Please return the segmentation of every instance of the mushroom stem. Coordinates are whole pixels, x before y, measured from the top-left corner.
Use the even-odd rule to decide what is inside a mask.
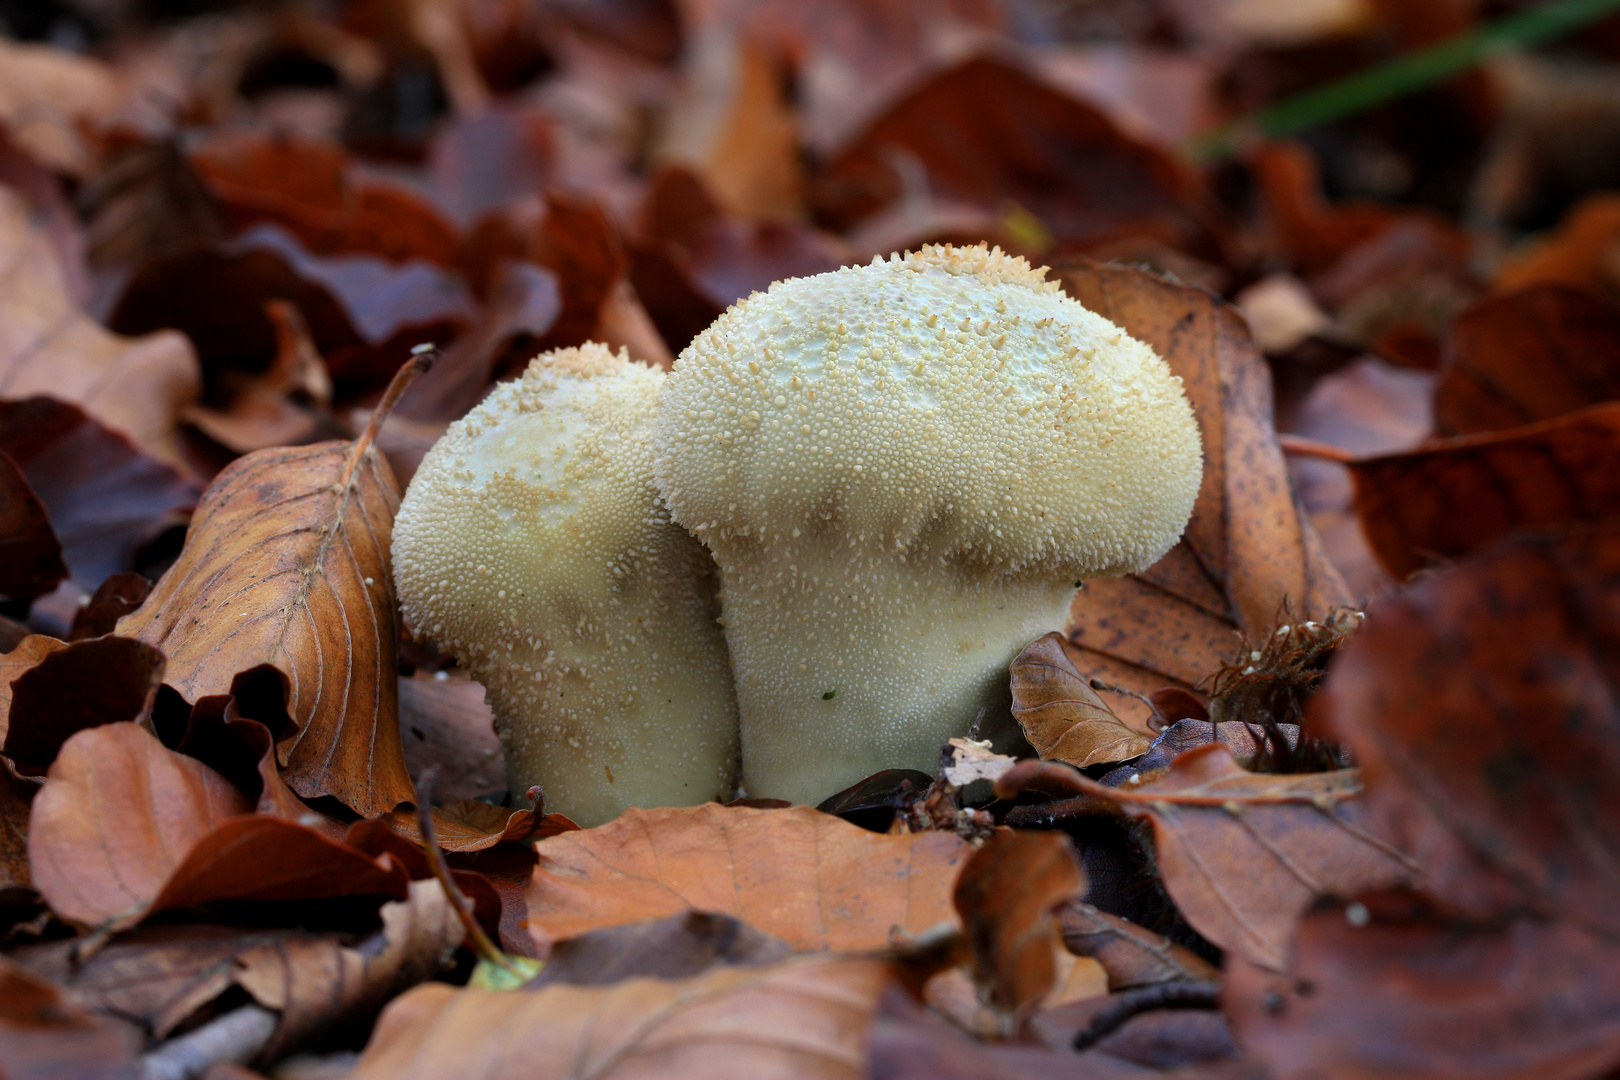
[[[981,708],[995,708],[1005,696],[1008,664],[1028,642],[1064,623],[1075,591],[1073,582],[999,576],[942,575],[933,558],[907,561],[890,551],[831,547],[824,541],[775,547],[714,539],[712,550],[723,576],[721,597],[736,682],[745,779],[749,792],[813,804],[872,773],[874,762],[933,773],[944,742],[967,731]]]

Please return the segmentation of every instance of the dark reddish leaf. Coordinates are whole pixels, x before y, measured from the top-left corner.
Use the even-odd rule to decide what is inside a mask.
[[[141,1031],[131,1025],[93,1014],[62,991],[8,959],[0,958],[0,1071],[10,1080],[97,1080],[135,1075],[137,1055],[142,1045]]]
[[[1059,832],[1022,832],[999,828],[964,864],[954,890],[953,903],[972,949],[974,978],[987,1002],[1016,1025],[1047,996],[1056,978],[1056,909],[1085,890],[1085,880],[1066,835]]]
[[[151,592],[151,582],[139,573],[124,572],[111,575],[100,584],[87,603],[75,616],[68,641],[76,641],[113,633],[119,619],[137,609]]]
[[[164,530],[184,521],[184,513],[197,501],[197,486],[177,471],[142,452],[123,435],[108,428],[76,406],[46,396],[0,402],[0,450],[14,458],[49,513],[71,574],[88,590],[113,574],[132,569],[140,550]]]
[[[504,261],[497,266],[486,307],[476,323],[444,349],[431,371],[421,378],[401,404],[400,413],[410,419],[445,421],[458,419],[487,394],[489,386],[507,361],[526,363],[536,353],[536,345],[549,331],[562,311],[558,279],[549,271],[528,262]]]
[[[897,812],[908,796],[913,800],[922,796],[929,790],[933,778],[917,770],[905,769],[884,769],[829,797],[816,807],[820,812],[835,815],[876,832],[887,832]]]
[[[1126,234],[1154,236],[1180,248],[1205,241],[1191,178],[1170,154],[1128,136],[1100,111],[1029,76],[1023,69],[989,57],[974,57],[937,73],[894,103],[831,162],[815,184],[813,202],[835,226],[846,229],[901,197],[905,185],[896,162],[903,155],[922,171],[929,189],[938,195],[1001,213],[1010,201],[1032,215],[1060,246],[1095,244]]]
[[[367,253],[395,260],[417,257],[448,265],[455,242],[454,230],[430,206],[401,187],[359,180],[352,174],[344,151],[334,144],[241,133],[214,139],[190,153],[190,161],[207,188],[239,228],[264,220],[275,221],[296,233],[311,250],[324,254]]]
[[[1063,942],[1072,953],[1097,959],[1107,973],[1109,990],[1117,991],[1155,984],[1187,980],[1217,982],[1220,974],[1219,970],[1189,950],[1116,915],[1109,914],[1081,901],[1071,901],[1058,910]]]
[[[51,591],[69,573],[63,560],[61,544],[52,528],[48,513],[14,460],[0,449],[0,594],[8,599],[26,602]]]
[[[36,666],[49,655],[66,647],[67,643],[56,638],[39,634],[28,634],[19,641],[15,647],[0,656],[0,717],[8,717],[12,699],[12,684],[15,679]]]
[[[31,884],[27,845],[32,800],[38,789],[38,783],[19,777],[8,763],[0,762],[0,887]]]
[[[1568,212],[1557,228],[1504,263],[1498,272],[1494,286],[1501,291],[1513,291],[1541,284],[1553,284],[1588,290],[1601,295],[1615,295],[1616,287],[1611,261],[1614,244],[1620,237],[1620,197],[1612,192],[1596,192],[1585,197]]]
[[[85,729],[109,723],[146,721],[163,680],[165,660],[161,651],[140,641],[112,635],[75,642],[42,658],[37,665],[12,679],[10,707],[6,714],[3,752],[24,775],[43,775],[69,737]]]
[[[168,750],[140,726],[122,723],[103,725],[80,732],[65,743],[33,805],[28,848],[34,883],[58,916],[90,926],[145,911],[190,848],[224,820],[251,811],[251,803],[225,779],[201,763]]]
[[[1482,920],[1522,906],[1557,915],[1613,937],[1620,929],[1620,790],[1620,692],[1620,529],[1608,524],[1517,537],[1381,600],[1335,664],[1321,699],[1325,719],[1367,771],[1369,815],[1377,831],[1424,862],[1426,889]]]
[[[1336,904],[1314,911],[1302,924],[1294,963],[1287,975],[1276,975],[1237,960],[1230,965],[1223,998],[1241,1042],[1280,1080],[1332,1077],[1399,1077],[1425,1080],[1484,1075],[1505,1080],[1567,1080],[1608,1075],[1620,1060],[1620,949],[1611,935],[1591,933],[1571,924],[1522,918],[1479,925],[1447,916],[1409,896],[1366,897],[1355,909]]]
[[[1361,201],[1330,206],[1321,194],[1317,164],[1308,149],[1296,143],[1271,143],[1258,146],[1251,161],[1273,223],[1291,260],[1308,274],[1326,270],[1348,252],[1386,229],[1398,218],[1398,210]]]
[[[1223,743],[1211,743],[1179,754],[1163,777],[1152,783],[1109,788],[1076,772],[1068,783],[1091,798],[1116,801],[1127,814],[1148,819],[1154,827],[1157,867],[1172,898],[1190,924],[1211,941],[1260,965],[1277,971],[1284,967],[1297,921],[1319,895],[1345,896],[1409,881],[1417,869],[1413,861],[1368,831],[1369,808],[1358,797],[1362,785],[1357,771],[1291,775],[1250,773],[1238,767]],[[1029,783],[1025,776],[1011,773],[1002,781],[1005,789]]]
[[[1358,512],[1371,547],[1391,573],[1404,578],[1440,559],[1456,559],[1518,529],[1606,519],[1620,514],[1620,471],[1613,466],[1620,453],[1620,403],[1611,403],[1514,429],[1441,441],[1407,453],[1358,460],[1351,463]]]
[[[278,730],[278,751],[289,786],[307,799],[330,794],[359,813],[376,816],[409,799],[412,788],[404,767],[397,726],[397,629],[389,553],[391,524],[400,497],[393,476],[376,448],[364,437],[354,443],[329,442],[296,449],[260,451],[238,460],[219,475],[201,502],[181,555],[140,610],[120,622],[120,633],[159,645],[168,656],[167,682],[187,704],[232,695],[238,674],[269,666],[280,678],[290,730]],[[278,716],[249,714],[275,726]]]
[[[1170,283],[1145,272],[1087,263],[1063,269],[1061,279],[1071,295],[1153,347],[1183,381],[1202,432],[1204,480],[1185,536],[1164,558],[1140,575],[1087,581],[1071,612],[1070,638],[1081,651],[1074,658],[1082,676],[1145,694],[1173,684],[1187,689],[1219,669],[1234,649],[1234,629],[1252,641],[1269,634],[1285,601],[1299,617],[1319,617],[1350,598],[1293,494],[1272,423],[1269,375],[1238,313],[1206,292]],[[1127,725],[1144,731],[1151,711],[1123,696],[1111,704]]]
[[[475,115],[457,119],[441,127],[432,140],[427,167],[428,179],[439,201],[460,223],[470,223],[513,203],[546,190],[555,170],[557,124],[551,115],[519,101],[500,102]]]
[[[1465,434],[1503,429],[1554,417],[1620,397],[1620,312],[1600,297],[1580,289],[1548,284],[1488,299],[1462,313],[1452,326],[1447,343],[1446,360],[1435,403],[1435,424],[1444,434]]]

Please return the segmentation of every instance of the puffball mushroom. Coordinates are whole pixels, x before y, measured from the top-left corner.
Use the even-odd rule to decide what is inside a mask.
[[[782,281],[732,306],[681,353],[668,380],[656,424],[657,483],[674,518],[705,541],[721,571],[721,601],[739,703],[744,783],[750,793],[813,803],[883,767],[909,767],[934,772],[942,744],[1003,695],[1008,663],[1027,642],[1063,624],[1080,579],[1145,569],[1173,546],[1188,521],[1202,474],[1199,433],[1180,381],[1150,348],[1067,296],[1022,259],[980,247],[935,246],[812,277]]]
[[[509,787],[516,794],[540,784],[550,807],[588,825],[605,822],[631,806],[690,805],[729,795],[736,779],[737,723],[730,668],[719,625],[713,565],[702,545],[668,517],[652,482],[651,428],[665,373],[589,343],[539,356],[517,381],[502,384],[432,446],[412,480],[396,519],[392,549],[397,588],[407,622],[445,648],[485,686],[503,744]]]

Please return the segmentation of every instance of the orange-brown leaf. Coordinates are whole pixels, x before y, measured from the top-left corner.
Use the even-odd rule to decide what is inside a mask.
[[[452,799],[431,810],[435,835],[439,846],[449,852],[469,853],[487,849],[502,841],[523,842],[546,838],[580,828],[571,819],[559,814],[537,816],[533,810],[513,810],[474,800]],[[415,808],[394,810],[382,818],[390,828],[420,845],[424,843]]]
[[[794,1077],[803,1080],[860,1080],[865,1074],[867,1037],[878,998],[890,979],[887,964],[870,958],[796,957],[773,965],[750,968],[722,967],[690,979],[673,981],[638,978],[603,987],[554,985],[531,991],[460,990],[436,983],[407,993],[387,1007],[351,1080],[456,1080],[473,1074],[491,1080],[623,1080],[651,1077],[757,1080],[761,1077]]]
[[[169,751],[140,726],[118,722],[81,731],[65,743],[33,803],[28,849],[35,884],[57,915],[90,926],[136,910],[149,903],[194,844],[225,819],[251,812],[251,802],[223,777],[196,760]]]
[[[388,546],[399,494],[392,472],[376,448],[362,441],[264,450],[243,457],[221,472],[200,503],[181,555],[139,610],[119,622],[119,632],[161,647],[169,657],[166,683],[191,705],[206,697],[230,695],[238,674],[267,665],[282,676],[291,731],[281,735],[278,751],[288,785],[305,798],[332,795],[360,814],[375,817],[412,797],[398,732],[397,625]]]
[[[1082,651],[1055,631],[1030,644],[1010,663],[1012,711],[1031,745],[1043,760],[1057,760],[1080,768],[1137,757],[1150,747],[1155,734],[1144,727],[1139,729],[1126,724],[1100,699],[1076,664]]]
[[[551,837],[537,844],[539,861],[528,888],[529,930],[541,947],[587,931],[696,909],[732,915],[803,950],[855,951],[885,947],[895,925],[915,934],[953,919],[951,886],[969,848],[950,832],[881,836],[805,806],[767,810],[706,804],[690,808],[632,809],[610,824]]]
[[[183,462],[174,424],[181,409],[196,399],[202,385],[195,350],[181,334],[164,330],[141,338],[126,338],[107,331],[73,305],[62,265],[48,241],[31,226],[26,205],[15,195],[5,189],[0,192],[0,397],[13,399],[46,394],[74,404],[105,425],[124,434],[157,459],[176,465]]]
[[[1129,578],[1088,580],[1072,608],[1069,636],[1082,651],[1074,656],[1082,675],[1144,694],[1168,684],[1187,688],[1218,669],[1234,649],[1234,630],[1256,641],[1269,631],[1285,600],[1300,617],[1319,616],[1351,599],[1294,495],[1273,426],[1270,376],[1238,313],[1209,292],[1172,283],[1144,271],[1087,263],[1065,267],[1060,277],[1069,294],[1152,346],[1183,381],[1202,434],[1205,473],[1191,520],[1181,541],[1153,567]],[[1127,725],[1145,727],[1149,709],[1123,699],[1116,708]]]
[[[989,1004],[1016,1022],[1039,1004],[1051,990],[1057,975],[1055,910],[1084,890],[1085,879],[1066,834],[1059,832],[1023,832],[1000,828],[965,862],[952,898],[973,951],[974,978]]]
[[[1182,946],[1116,915],[1102,911],[1085,902],[1073,901],[1060,909],[1059,916],[1064,943],[1071,952],[1096,959],[1107,972],[1109,990],[1116,991],[1168,982],[1191,980],[1218,982],[1221,973],[1211,964]]]
[[[1620,403],[1611,403],[1514,429],[1446,440],[1407,453],[1364,459],[1350,463],[1358,512],[1371,547],[1391,573],[1403,579],[1439,559],[1454,559],[1481,548],[1515,530],[1620,516]]]

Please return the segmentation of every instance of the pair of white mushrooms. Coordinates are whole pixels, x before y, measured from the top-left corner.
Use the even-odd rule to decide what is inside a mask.
[[[936,247],[776,285],[731,307],[683,351],[669,375],[594,344],[545,354],[449,429],[422,462],[399,511],[393,549],[397,588],[408,624],[449,651],[485,685],[503,741],[511,790],[544,789],[548,807],[593,825],[631,806],[688,805],[731,795],[740,778],[750,794],[814,803],[884,767],[935,768],[941,745],[1004,695],[1008,663],[1027,642],[1063,624],[1080,578],[1133,572],[1154,563],[1178,538],[1190,515],[1203,466],[1198,431],[1179,380],[1150,348],[1064,294],[1024,261],[993,249]]]

